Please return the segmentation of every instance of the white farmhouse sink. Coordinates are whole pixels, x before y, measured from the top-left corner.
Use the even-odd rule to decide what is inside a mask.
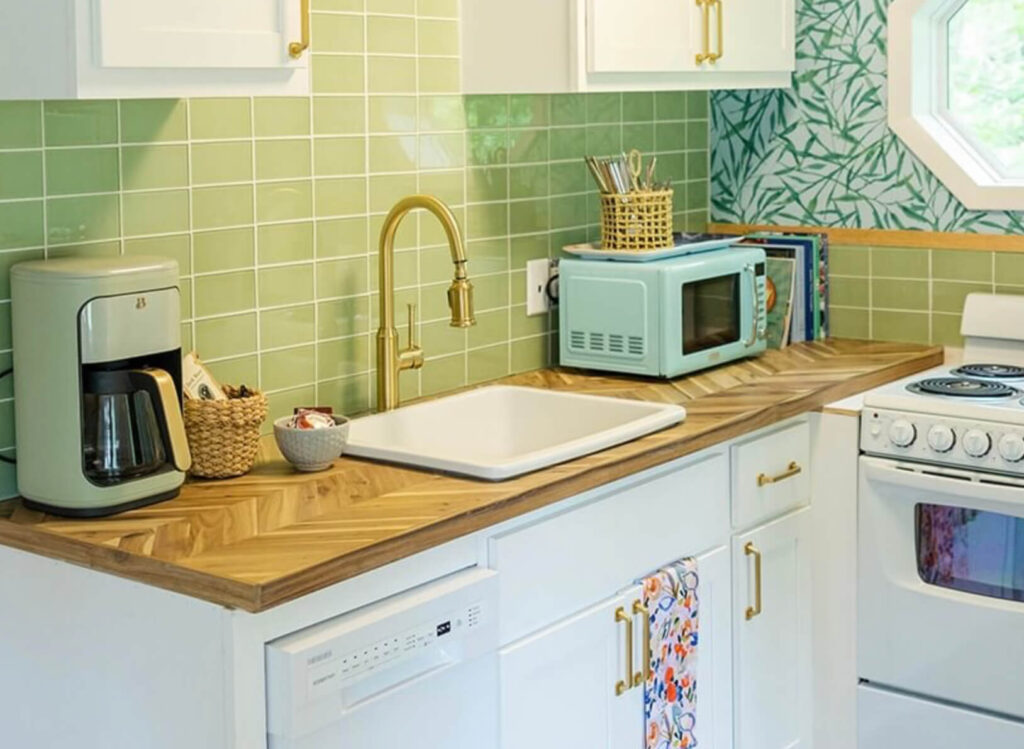
[[[490,386],[351,421],[346,454],[491,480],[503,480],[611,447],[684,421],[686,410],[680,406],[511,386]]]

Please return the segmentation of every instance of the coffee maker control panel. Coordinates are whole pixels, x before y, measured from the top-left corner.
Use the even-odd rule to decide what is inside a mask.
[[[93,364],[133,358],[143,353],[155,353],[180,349],[180,293],[178,288],[167,288],[92,299],[83,306],[79,315],[79,328],[82,364]]]

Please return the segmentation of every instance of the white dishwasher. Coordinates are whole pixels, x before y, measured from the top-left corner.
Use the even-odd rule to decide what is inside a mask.
[[[384,747],[417,746],[429,749],[496,749],[498,743],[497,572],[475,568],[449,576],[281,638],[266,645],[268,749],[380,749]]]

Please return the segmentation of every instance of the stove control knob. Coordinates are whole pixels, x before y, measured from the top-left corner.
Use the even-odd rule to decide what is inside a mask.
[[[1006,434],[1000,440],[998,446],[999,453],[1005,461],[1015,463],[1019,462],[1024,459],[1024,438],[1016,434]]]
[[[899,419],[892,422],[889,428],[889,438],[892,443],[899,447],[909,447],[916,441],[917,435],[917,428],[911,423],[903,419]]]
[[[969,455],[976,458],[980,458],[988,455],[992,448],[992,442],[991,438],[986,432],[975,429],[971,429],[964,435],[963,444],[965,452]]]
[[[928,434],[928,444],[935,452],[942,453],[948,453],[954,446],[956,442],[956,436],[954,431],[950,427],[943,425],[937,425],[932,427]]]

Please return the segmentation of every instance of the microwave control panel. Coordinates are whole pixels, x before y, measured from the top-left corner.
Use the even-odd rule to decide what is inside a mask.
[[[758,303],[757,322],[756,328],[758,340],[765,340],[767,333],[767,297],[766,264],[765,262],[756,263],[755,272],[756,295]]]

